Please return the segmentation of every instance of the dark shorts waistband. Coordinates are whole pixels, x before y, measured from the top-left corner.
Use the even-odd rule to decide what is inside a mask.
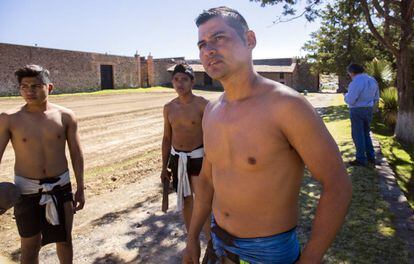
[[[176,152],[189,153],[193,151],[198,149],[203,148],[203,144],[197,147],[192,150],[188,151],[183,151],[185,150],[176,149],[174,146],[174,148]]]

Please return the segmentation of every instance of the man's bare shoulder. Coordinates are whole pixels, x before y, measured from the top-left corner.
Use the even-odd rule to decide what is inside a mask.
[[[205,98],[201,96],[195,96],[196,102],[201,104],[205,106],[206,104],[207,106],[208,102],[210,101]]]
[[[20,113],[24,110],[24,105],[22,105],[11,109],[9,109],[1,113],[0,114],[3,116],[7,116],[9,117],[14,116]]]
[[[175,98],[170,101],[164,105],[163,110],[164,112],[168,114],[169,110],[170,112],[172,107],[173,108],[176,104],[177,106],[178,98],[179,97]]]
[[[50,103],[49,102],[48,108],[49,106],[49,110],[56,111],[62,116],[63,120],[67,120],[71,122],[76,122],[76,117],[74,112],[70,109],[56,104]]]
[[[206,107],[209,102],[208,100],[201,96],[195,96],[195,101],[197,105],[198,108],[203,112],[204,112]]]
[[[20,114],[23,110],[24,106],[17,106],[19,107],[12,108],[0,113],[0,125],[4,127],[8,127],[11,121],[12,120],[16,120],[16,117],[19,117],[19,112]]]
[[[170,108],[176,106],[179,102],[179,98],[177,97],[173,99],[164,105],[164,108]]]
[[[224,93],[222,94],[221,94],[219,98],[211,100],[208,100],[206,106],[205,111],[208,112],[215,108],[220,107],[220,106],[223,102],[224,97]]]
[[[49,107],[50,109],[58,111],[62,113],[62,114],[73,115],[74,115],[74,112],[70,109],[53,103],[49,103]]]
[[[263,96],[269,100],[270,100],[272,108],[279,111],[285,111],[283,110],[290,111],[299,108],[301,109],[306,108],[310,110],[313,109],[309,102],[305,98],[305,97],[298,92],[292,88],[280,83],[270,81],[265,84],[267,88],[267,92]]]

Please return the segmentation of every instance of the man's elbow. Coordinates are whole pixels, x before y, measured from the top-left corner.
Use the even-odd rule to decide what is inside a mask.
[[[323,192],[327,194],[329,193],[332,198],[345,204],[349,204],[352,198],[352,184],[350,179],[348,175],[346,173],[340,177],[336,177],[335,181],[333,181],[329,184],[323,184]]]
[[[348,175],[347,174],[343,176],[341,180],[337,181],[337,183],[334,189],[335,192],[337,197],[344,203],[348,205],[350,204],[352,197],[352,183]]]
[[[171,144],[171,138],[166,136],[163,136],[162,143],[167,144]]]

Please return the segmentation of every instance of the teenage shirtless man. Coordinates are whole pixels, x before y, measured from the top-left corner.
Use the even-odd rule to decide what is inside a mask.
[[[37,65],[28,65],[16,71],[20,93],[26,103],[22,106],[0,114],[0,160],[10,139],[15,153],[15,184],[19,187],[22,197],[14,208],[16,222],[21,239],[21,263],[39,263],[38,255],[41,246],[50,243],[56,243],[57,253],[60,263],[72,263],[73,253],[71,234],[74,211],[82,209],[85,202],[83,176],[83,156],[77,130],[77,122],[72,111],[63,107],[48,102],[48,95],[53,89],[53,85],[50,80],[48,71]],[[65,149],[66,142],[68,146],[76,179],[77,187],[74,200],[72,194]]]
[[[200,186],[198,176],[201,169],[204,154],[203,141],[203,135],[201,123],[205,107],[208,101],[202,97],[194,95],[192,92],[195,80],[193,71],[189,65],[185,64],[178,64],[174,69],[172,77],[172,84],[178,96],[170,102],[165,105],[163,110],[164,120],[164,134],[162,144],[162,164],[161,181],[172,180],[173,186],[177,193],[177,210],[182,211],[187,231],[190,225],[193,205],[193,193],[197,199],[197,193],[202,186]],[[205,233],[208,240],[210,239],[209,223],[205,223]],[[167,169],[171,169],[171,174]]]
[[[204,113],[203,122],[205,155],[199,179],[200,188],[195,203],[186,249],[185,263],[199,263],[199,249],[198,237],[202,226],[212,211],[212,238],[215,251],[223,263],[244,261],[250,263],[319,263],[335,237],[343,222],[351,199],[351,184],[336,144],[312,106],[295,91],[279,83],[263,78],[253,70],[252,51],[256,44],[255,33],[249,29],[245,20],[237,11],[226,7],[220,7],[205,11],[195,20],[198,28],[200,60],[209,75],[223,84],[225,92],[217,101],[208,104]],[[317,209],[310,238],[301,254],[295,228],[298,220],[298,198],[305,165],[323,188]]]

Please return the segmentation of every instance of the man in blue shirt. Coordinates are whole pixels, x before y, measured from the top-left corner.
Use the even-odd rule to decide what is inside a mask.
[[[353,81],[349,84],[348,91],[345,95],[345,101],[350,109],[350,118],[351,122],[352,136],[356,149],[356,159],[350,162],[349,164],[355,166],[366,166],[368,163],[375,164],[375,154],[370,134],[370,124],[372,119],[373,109],[376,108],[379,100],[379,90],[378,85],[375,79],[364,72],[364,68],[357,64],[350,64],[346,69]]]

